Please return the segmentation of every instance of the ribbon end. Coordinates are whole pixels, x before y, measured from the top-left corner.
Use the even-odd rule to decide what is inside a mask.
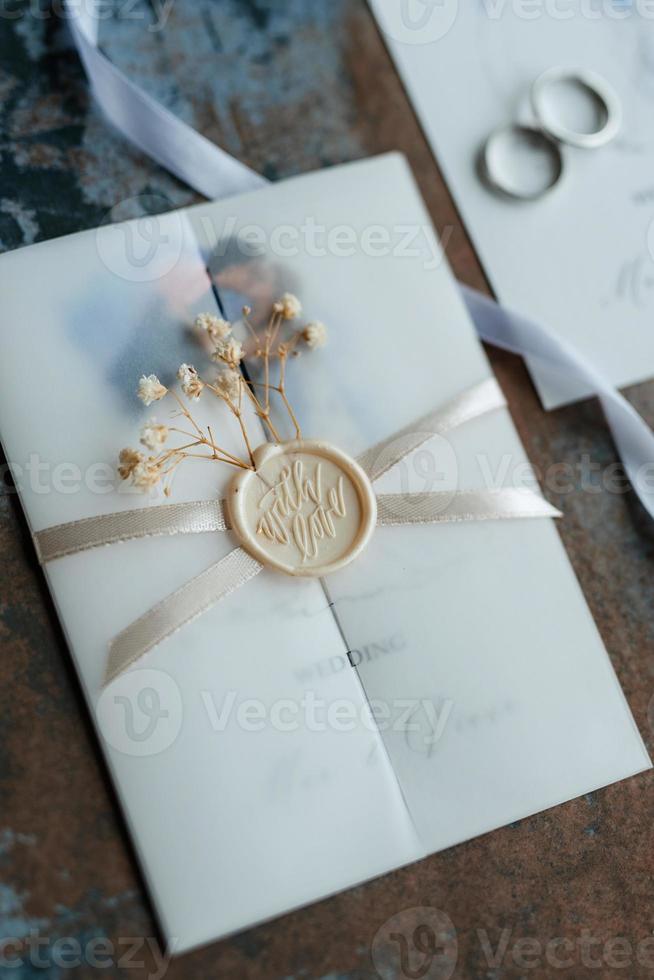
[[[544,516],[548,516],[554,519],[559,519],[564,516],[563,512],[558,509],[549,503],[550,502],[545,501],[546,506],[548,513]]]

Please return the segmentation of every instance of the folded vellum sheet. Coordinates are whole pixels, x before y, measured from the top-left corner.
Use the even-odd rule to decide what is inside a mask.
[[[65,558],[46,566],[46,574],[164,931],[173,949],[187,949],[338,891],[442,848],[645,769],[650,763],[554,527],[548,519],[444,526],[379,528],[362,558],[324,581],[290,579],[268,569],[168,640],[104,690],[101,685],[109,640],[146,610],[234,547],[230,532],[139,540]],[[289,366],[289,393],[307,438],[325,438],[354,456],[490,374],[405,162],[395,155],[295,179],[246,196],[170,214],[159,220],[156,250],[127,262],[140,231],[130,223],[28,248],[0,258],[4,340],[0,374],[0,428],[31,530],[149,503],[95,479],[148,416],[133,395],[139,374],[154,372],[170,383],[181,360],[203,366],[203,356],[185,329],[199,310],[234,315],[248,301],[257,317],[287,288],[300,295],[307,316],[329,324],[330,345]],[[504,409],[418,451],[377,484],[378,491],[480,488],[491,472],[508,483],[527,462],[508,415]],[[223,498],[232,472],[227,467],[197,461],[181,468],[174,484],[174,501]],[[212,422],[230,452],[240,451],[239,435],[227,413],[201,399],[197,419]],[[82,479],[60,482],[62,463],[78,467]],[[325,229],[324,248],[306,234],[308,224]],[[334,229],[348,229],[346,249],[327,235]],[[21,380],[28,372],[39,399],[28,398]],[[35,458],[47,464],[34,483]]]

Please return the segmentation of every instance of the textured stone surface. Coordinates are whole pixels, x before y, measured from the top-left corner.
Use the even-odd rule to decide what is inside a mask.
[[[654,794],[647,774],[505,828],[362,887],[173,962],[167,976],[192,980],[210,977],[355,980],[374,976],[370,944],[381,923],[404,908],[432,905],[448,914],[457,929],[459,953],[455,976],[474,978],[649,976],[654,970],[631,959],[629,967],[618,969],[619,954],[597,960],[605,941],[622,936],[635,944],[652,932],[653,853],[650,831]],[[408,155],[439,232],[447,232],[447,254],[459,278],[483,288],[483,275],[367,9],[361,0],[213,0],[174,0],[164,29],[156,31],[158,3],[116,4],[119,16],[103,27],[102,38],[113,59],[173,109],[253,167],[274,178],[399,147]],[[24,937],[37,929],[49,942],[38,951],[43,967],[27,962],[19,970],[0,964],[0,977],[63,976],[53,943],[68,936],[85,946],[95,936],[115,943],[114,966],[78,969],[77,976],[147,977],[154,959],[142,948],[130,955],[128,937],[156,937],[154,924],[46,589],[26,534],[17,500],[5,478],[0,504],[0,936]],[[162,209],[192,202],[193,193],[128,147],[108,129],[89,101],[86,82],[59,21],[35,1],[3,6],[22,15],[0,18],[0,247],[8,249],[94,226],[120,202],[150,194]],[[639,726],[649,745],[653,739],[647,712],[653,685],[654,606],[651,596],[653,532],[630,493],[583,492],[579,467],[585,453],[606,472],[616,455],[594,403],[543,414],[522,364],[510,355],[490,354],[531,459],[546,476],[547,495],[566,510],[560,531]],[[530,968],[513,960],[514,941],[520,938],[581,940],[585,933],[601,941],[572,953],[573,965],[561,970],[546,962]],[[640,410],[654,423],[654,382],[629,393]],[[501,963],[493,968],[484,953],[484,935],[494,950],[506,929],[510,944]],[[559,492],[551,479],[573,471],[571,492]],[[121,205],[120,216],[140,213],[144,198]]]

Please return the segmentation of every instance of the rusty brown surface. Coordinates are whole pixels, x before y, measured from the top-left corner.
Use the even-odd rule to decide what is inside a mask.
[[[374,978],[370,943],[384,921],[407,907],[432,906],[448,914],[457,931],[458,953],[455,978],[638,977],[654,974],[654,953],[649,949],[649,967],[632,954],[627,968],[618,968],[619,950],[607,954],[604,944],[622,936],[636,947],[654,928],[651,827],[654,799],[649,773],[509,826],[316,905],[174,961],[166,974],[174,980],[304,978]],[[25,962],[23,972],[0,966],[0,976],[61,976],[51,950],[55,940],[70,937],[84,946],[95,936],[114,943],[113,965],[103,969],[80,967],[76,975],[144,977],[153,972],[153,960],[141,948],[130,957],[129,937],[156,937],[156,930],[61,635],[8,480],[0,502],[0,640],[0,928],[4,937],[37,932],[50,940],[39,952],[44,967]],[[358,0],[334,0],[328,11],[309,1],[212,3],[177,1],[166,29],[155,43],[133,24],[117,24],[106,45],[112,56],[187,118],[254,167],[274,177],[398,148],[407,154],[438,230],[452,229],[446,252],[459,279],[484,288],[482,271],[366,6]],[[22,20],[0,21],[0,79],[4,184],[0,202],[0,240],[8,248],[95,225],[117,201],[149,191],[173,206],[190,202],[193,194],[120,142],[89,105],[83,75],[56,22],[36,19],[25,4]],[[578,466],[585,453],[607,473],[617,457],[595,403],[544,414],[520,360],[492,351],[490,357],[532,461],[546,478],[548,497],[566,511],[559,530],[641,732],[651,748],[649,701],[653,690],[652,529],[630,493],[584,492]],[[563,936],[577,944],[571,967],[558,969],[543,959],[533,968],[515,961],[515,940],[528,937],[544,943]],[[194,62],[193,37],[201,11],[219,38],[230,17],[229,44],[222,46],[224,82],[214,66]],[[654,382],[628,393],[647,419],[654,423]],[[499,966],[490,965],[483,937],[494,949],[504,936],[509,944]],[[162,71],[180,81],[175,96],[163,90]],[[552,480],[572,474],[572,490],[560,493]]]

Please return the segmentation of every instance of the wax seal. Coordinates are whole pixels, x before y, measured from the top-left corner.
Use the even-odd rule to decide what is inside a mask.
[[[325,442],[298,440],[277,445],[265,444],[254,452],[256,469],[238,472],[230,485],[227,504],[231,524],[243,547],[263,564],[294,576],[318,577],[326,575],[345,566],[360,554],[367,544],[376,524],[377,514],[376,499],[369,479],[361,467],[345,453]]]

